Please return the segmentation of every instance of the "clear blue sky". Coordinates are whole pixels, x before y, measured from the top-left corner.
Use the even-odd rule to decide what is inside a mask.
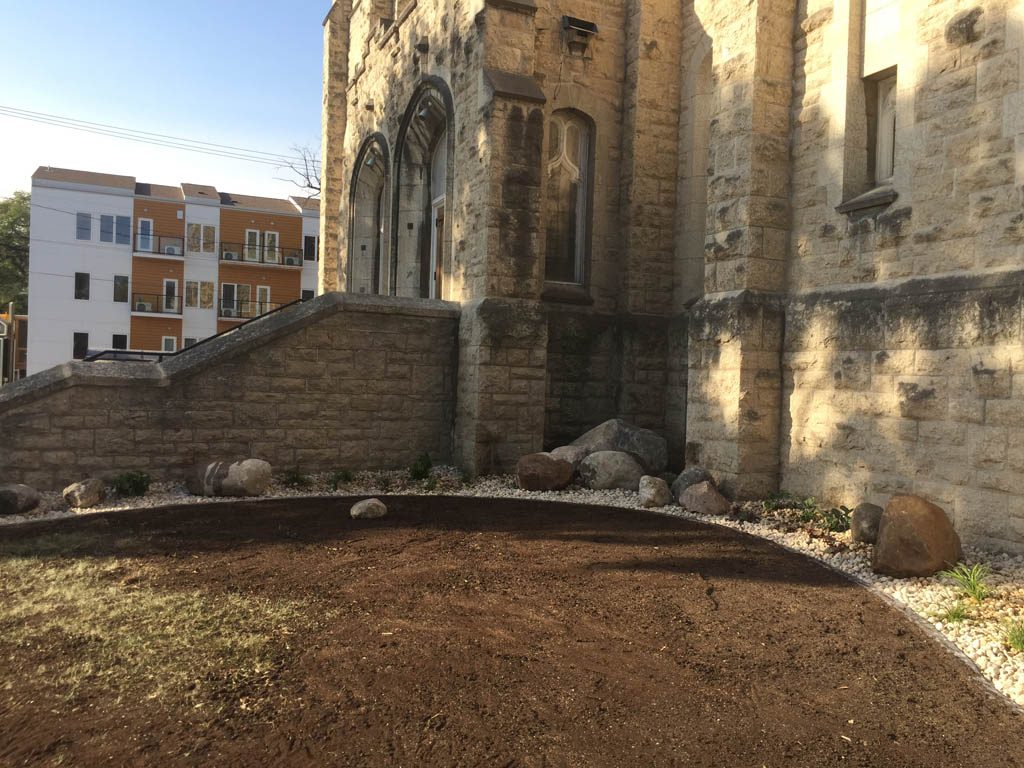
[[[175,2],[102,0],[0,0],[0,105],[271,152],[288,153],[291,145],[311,145],[319,150],[323,21],[330,0],[179,0]],[[30,176],[39,164],[132,175],[149,182],[174,184],[184,181],[211,184],[225,191],[281,196],[297,193],[295,188],[273,177],[286,175],[271,167],[160,148],[0,117],[0,197],[30,186]]]

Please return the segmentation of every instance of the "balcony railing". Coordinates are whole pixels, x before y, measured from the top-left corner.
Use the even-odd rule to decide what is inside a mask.
[[[228,300],[222,299],[218,306],[219,317],[223,319],[240,319],[245,320],[255,318],[273,311],[284,305],[270,302]]]
[[[252,263],[276,265],[302,268],[303,264],[303,252],[301,248],[293,248],[251,245],[235,243],[220,243],[220,260],[225,261],[235,261],[245,263]]]
[[[182,301],[180,296],[161,294],[133,294],[131,307],[133,312],[180,315],[182,314]]]
[[[134,252],[139,253],[166,256],[182,257],[184,253],[184,247],[185,241],[183,237],[179,237],[136,233],[134,241]]]

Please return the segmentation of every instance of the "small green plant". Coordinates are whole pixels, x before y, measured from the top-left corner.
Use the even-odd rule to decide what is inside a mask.
[[[333,490],[337,490],[341,486],[350,483],[354,480],[354,476],[352,472],[346,469],[342,469],[332,473],[329,479]]]
[[[151,479],[147,473],[140,471],[127,471],[113,478],[110,485],[114,492],[119,496],[126,498],[144,496],[150,487]]]
[[[288,488],[299,489],[307,488],[311,485],[311,481],[309,477],[301,472],[298,468],[292,468],[284,471],[279,475],[278,480],[281,484]]]
[[[1006,640],[1010,648],[1019,652],[1024,653],[1024,621],[1019,621],[1010,625],[1007,630]]]
[[[424,452],[412,465],[409,470],[410,478],[415,481],[420,481],[425,480],[429,477],[433,464],[430,455]]]
[[[851,522],[852,510],[844,506],[838,507],[820,511],[818,518],[823,526],[829,531],[835,533],[842,533],[849,530],[851,526]]]
[[[985,564],[976,564],[971,566],[961,563],[954,568],[940,572],[939,576],[954,582],[964,595],[979,603],[990,595],[990,589],[986,581],[991,572],[990,568]]]
[[[428,492],[436,491],[437,485],[437,479],[433,477],[429,477],[423,481],[423,489]]]
[[[968,618],[968,613],[966,607],[959,601],[937,617],[944,623],[960,623],[964,621]]]

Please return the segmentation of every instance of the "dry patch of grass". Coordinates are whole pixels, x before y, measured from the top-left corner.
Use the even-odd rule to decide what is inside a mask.
[[[153,585],[144,565],[123,557],[92,554],[103,550],[97,538],[69,535],[0,546],[0,659],[68,700],[99,694],[154,700],[172,698],[209,711],[256,711],[267,704],[267,695],[291,649],[290,642],[302,615],[300,604],[235,594],[161,590]],[[9,677],[8,690],[17,683]]]

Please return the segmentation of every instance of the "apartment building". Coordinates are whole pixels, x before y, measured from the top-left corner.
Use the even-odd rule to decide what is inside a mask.
[[[26,315],[14,314],[12,303],[6,312],[0,312],[0,386],[26,377],[28,324]]]
[[[33,332],[28,347],[27,370],[31,374],[99,350],[125,350],[172,353],[298,299],[316,296],[319,253],[319,201],[296,197],[280,199],[222,192],[211,186],[187,183],[172,186],[140,182],[133,177],[41,166],[33,176],[32,192],[29,294]]]

